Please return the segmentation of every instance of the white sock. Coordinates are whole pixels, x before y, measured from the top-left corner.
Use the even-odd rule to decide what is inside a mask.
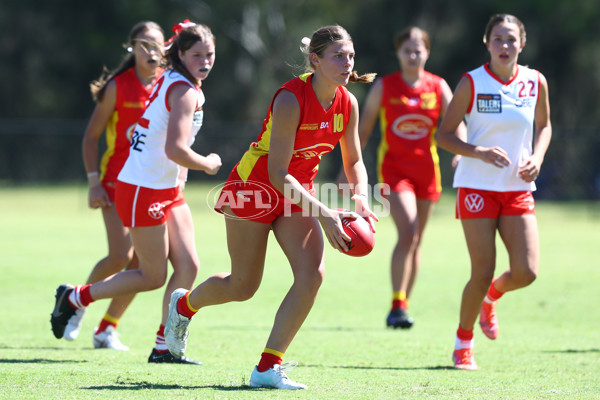
[[[454,348],[456,350],[460,350],[469,348],[473,348],[474,344],[474,338],[470,340],[462,340],[457,337],[456,336]]]
[[[165,339],[163,335],[159,335],[157,334],[155,342],[155,346],[154,348],[159,351],[163,351],[168,350],[168,347],[166,345]]]
[[[80,287],[81,286],[75,286],[75,288],[69,293],[68,298],[70,305],[77,309],[79,309],[84,308],[81,302]]]

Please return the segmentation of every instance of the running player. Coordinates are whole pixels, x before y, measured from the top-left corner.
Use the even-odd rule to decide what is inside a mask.
[[[400,64],[400,70],[378,79],[371,88],[361,112],[359,131],[362,148],[366,146],[378,118],[380,119],[381,139],[378,152],[378,179],[384,186],[398,237],[391,259],[392,305],[386,320],[387,326],[406,329],[413,325],[413,318],[408,316],[409,299],[420,268],[420,247],[424,230],[442,191],[435,134],[440,120],[444,114],[452,97],[452,91],[444,79],[425,70],[425,66],[430,54],[430,39],[427,32],[417,27],[411,26],[400,32],[395,39],[396,54]],[[459,137],[465,137],[465,126],[461,123],[457,129]]]
[[[57,290],[55,307],[51,320],[53,332],[57,338],[62,337],[69,318],[78,310],[96,300],[134,294],[138,292],[156,289],[164,285],[167,278],[167,258],[171,256],[174,272],[167,284],[160,337],[168,314],[168,300],[172,291],[179,287],[191,288],[198,271],[199,263],[195,246],[192,215],[181,191],[188,169],[204,170],[207,174],[215,174],[221,166],[220,156],[213,154],[202,156],[193,151],[190,147],[202,123],[204,96],[200,86],[211,70],[215,59],[215,42],[213,34],[208,27],[185,21],[177,26],[178,33],[167,53],[167,59],[171,68],[164,72],[155,85],[146,110],[136,126],[131,138],[130,154],[118,176],[115,194],[117,212],[124,225],[129,228],[134,248],[139,260],[138,269],[122,271],[111,277],[95,283],[73,287],[67,284],[60,285]],[[162,349],[154,348],[148,362],[167,362],[199,364],[184,357],[173,357],[166,348]]]
[[[259,288],[263,274],[268,237],[271,229],[287,257],[294,276],[293,284],[280,306],[260,361],[251,373],[250,386],[283,389],[305,389],[306,385],[293,381],[287,377],[285,370],[296,363],[282,363],[283,356],[311,309],[324,276],[324,243],[321,227],[331,245],[338,250],[347,249],[341,218],[347,216],[357,217],[356,213],[335,211],[316,199],[313,183],[322,156],[328,153],[340,142],[345,171],[354,189],[355,208],[370,220],[377,219],[368,206],[367,192],[368,180],[361,154],[358,133],[358,107],[356,99],[345,87],[349,81],[372,81],[374,74],[359,76],[354,71],[354,47],[350,35],[340,26],[326,26],[314,32],[311,39],[304,39],[309,72],[284,84],[275,94],[263,124],[262,132],[232,171],[215,208],[225,215],[228,248],[231,260],[231,272],[215,274],[191,291],[179,289],[172,294],[169,315],[165,332],[169,350],[176,356],[184,354],[190,319],[199,309],[207,306],[250,299]]]
[[[92,95],[97,104],[85,132],[82,145],[83,160],[87,173],[89,188],[88,204],[91,209],[101,209],[107,234],[108,244],[108,255],[97,263],[88,277],[87,283],[94,283],[126,268],[137,268],[137,262],[130,239],[128,228],[124,227],[114,207],[114,195],[117,177],[129,153],[131,130],[144,111],[154,84],[162,72],[164,34],[162,28],[154,22],[143,21],[132,27],[126,47],[129,54],[125,57],[120,66],[110,73],[105,73],[90,85]],[[113,299],[110,304],[106,313],[93,335],[93,344],[95,348],[106,348],[118,350],[129,350],[127,346],[121,343],[116,331],[117,325],[134,296],[130,295]],[[80,308],[69,321],[64,333],[64,339],[72,341],[78,337],[86,308]],[[98,143],[103,132],[105,133],[106,149],[100,162],[98,161],[99,149]]]
[[[479,313],[481,330],[489,339],[496,339],[499,331],[495,307],[497,302],[504,293],[525,287],[537,278],[539,259],[539,237],[532,193],[552,135],[547,81],[540,72],[518,64],[517,60],[526,43],[525,27],[517,17],[506,14],[498,14],[491,17],[485,29],[484,42],[490,54],[489,62],[465,74],[459,83],[438,134],[439,146],[462,156],[455,173],[454,186],[458,188],[456,214],[461,221],[471,260],[471,276],[463,291],[459,324],[456,336],[453,357],[455,367],[461,369],[478,369],[473,354],[473,328]],[[496,261],[495,235],[497,231],[509,254],[509,269],[493,281]],[[455,135],[455,130],[464,117],[467,125],[467,140],[462,140]]]

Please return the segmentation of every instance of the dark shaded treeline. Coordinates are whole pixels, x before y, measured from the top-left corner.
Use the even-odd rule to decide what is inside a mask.
[[[458,1],[426,0],[414,1],[394,0],[350,1],[292,0],[233,1],[155,0],[85,2],[66,0],[47,2],[23,0],[0,3],[0,122],[0,157],[7,152],[6,135],[40,135],[69,130],[62,126],[81,128],[94,106],[89,93],[88,84],[100,74],[103,66],[115,68],[126,52],[121,48],[133,23],[147,19],[159,22],[168,37],[173,24],[186,18],[209,25],[215,34],[217,42],[217,62],[204,87],[207,98],[206,129],[213,134],[203,141],[207,143],[245,145],[231,152],[232,163],[258,130],[272,95],[281,83],[302,72],[304,60],[299,50],[300,40],[322,25],[340,23],[353,35],[357,54],[356,69],[360,72],[388,73],[397,69],[392,40],[395,33],[411,23],[429,30],[432,42],[432,52],[427,69],[442,76],[454,87],[464,72],[478,66],[489,59],[481,38],[488,19],[493,13],[504,12],[515,14],[525,23],[528,41],[519,62],[540,70],[548,78],[555,137],[543,172],[549,185],[562,187],[552,197],[596,196],[596,181],[600,175],[600,163],[593,153],[600,143],[597,127],[600,121],[600,108],[596,104],[596,94],[600,85],[600,3],[592,0],[464,0]],[[368,86],[354,83],[349,89],[362,101]],[[0,161],[0,179],[15,180],[7,168],[6,161]],[[65,120],[82,122],[62,125]],[[12,137],[12,141],[27,139]],[[12,154],[14,161],[21,158]]]

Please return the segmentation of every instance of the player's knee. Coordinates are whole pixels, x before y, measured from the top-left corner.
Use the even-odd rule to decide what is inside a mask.
[[[200,268],[200,263],[198,259],[193,257],[188,257],[181,259],[176,262],[177,265],[173,265],[173,268],[181,270],[189,274],[197,274]]]
[[[537,276],[537,272],[529,269],[522,271],[515,276],[513,273],[513,277],[516,278],[521,287],[527,286],[534,282],[536,280]]]
[[[410,232],[406,232],[402,235],[399,235],[397,246],[399,249],[403,249],[406,252],[418,245],[418,238],[416,234],[416,232]]]
[[[308,291],[316,293],[324,281],[325,271],[324,265],[322,265],[317,269],[313,269],[304,273],[300,276],[296,278],[295,283],[300,285]]]
[[[194,262],[193,260],[189,260],[185,262],[180,262],[175,265],[173,265],[174,273],[183,278],[184,276],[187,281],[193,282],[196,278],[199,271],[199,262]]]
[[[162,275],[154,276],[150,275],[146,275],[144,281],[146,286],[146,290],[155,290],[161,288],[166,282],[166,274]]]
[[[244,285],[240,285],[232,291],[233,297],[233,301],[246,301],[252,298],[258,289],[258,285],[246,284]]]
[[[126,268],[131,261],[132,257],[129,253],[125,252],[118,252],[120,253],[109,254],[108,259],[109,259],[109,263],[115,271],[114,273],[118,272]]]
[[[199,260],[194,260],[191,265],[191,267],[190,267],[194,274],[195,274],[196,276],[200,269],[200,264]]]
[[[242,277],[231,274],[218,274],[221,279],[228,283],[226,292],[229,298],[229,301],[237,301],[239,302],[251,299],[257,291],[261,282],[260,278],[246,276]]]
[[[483,295],[488,291],[493,279],[493,274],[480,274],[482,275],[472,276],[470,280],[470,288],[475,291]]]
[[[318,290],[322,284],[324,280],[325,274],[325,270],[323,264],[320,268],[311,275],[312,283],[313,288]]]

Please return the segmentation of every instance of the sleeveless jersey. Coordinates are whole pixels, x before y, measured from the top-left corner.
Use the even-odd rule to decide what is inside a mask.
[[[338,143],[348,124],[351,112],[351,101],[349,93],[345,87],[338,87],[333,103],[329,109],[325,110],[319,102],[314,92],[311,84],[312,74],[304,74],[287,82],[275,93],[273,100],[282,89],[290,90],[296,97],[300,106],[300,119],[295,138],[293,154],[287,171],[302,184],[307,184],[310,189],[318,171],[318,166],[323,155],[332,151]],[[238,174],[244,182],[254,180],[270,184],[268,173],[268,159],[272,122],[272,115],[273,101],[272,101],[263,124],[261,132],[256,141],[252,143],[236,167]]]
[[[105,131],[106,143],[107,147],[101,159],[100,165],[101,181],[108,182],[115,182],[120,171],[128,156],[129,152],[131,135],[135,124],[142,115],[150,96],[151,92],[146,89],[138,79],[133,67],[113,78],[116,85],[116,98],[115,109],[108,122]],[[157,76],[162,73],[162,68],[157,71]]]
[[[507,152],[511,163],[508,167],[500,168],[472,157],[462,157],[456,169],[453,186],[495,191],[535,191],[535,184],[526,182],[519,177],[518,172],[519,167],[532,153],[533,128],[535,109],[538,100],[539,86],[539,72],[520,65],[517,66],[517,74],[507,82],[502,81],[489,69],[489,63],[467,73],[473,87],[470,106],[465,117],[467,128],[467,143],[487,147],[499,146]]]
[[[193,85],[189,80],[179,73],[173,70],[167,70],[159,79],[155,85],[146,110],[135,127],[131,141],[130,154],[118,177],[120,181],[153,189],[166,189],[178,186],[177,180],[181,167],[166,156],[165,148],[170,110],[168,103],[168,92],[174,84],[183,82],[196,90],[197,94],[197,103],[192,125],[189,133],[188,146],[193,143],[196,135],[202,125],[203,115],[202,107],[205,101],[204,95],[200,88]]]
[[[418,87],[413,88],[405,83],[400,71],[382,77],[382,90],[381,107],[379,112],[381,136],[378,152],[378,175],[380,183],[389,183],[398,176],[409,178],[427,183],[434,181],[438,192],[442,192],[439,168],[439,160],[435,138],[441,112],[442,100],[442,78],[426,71]]]

